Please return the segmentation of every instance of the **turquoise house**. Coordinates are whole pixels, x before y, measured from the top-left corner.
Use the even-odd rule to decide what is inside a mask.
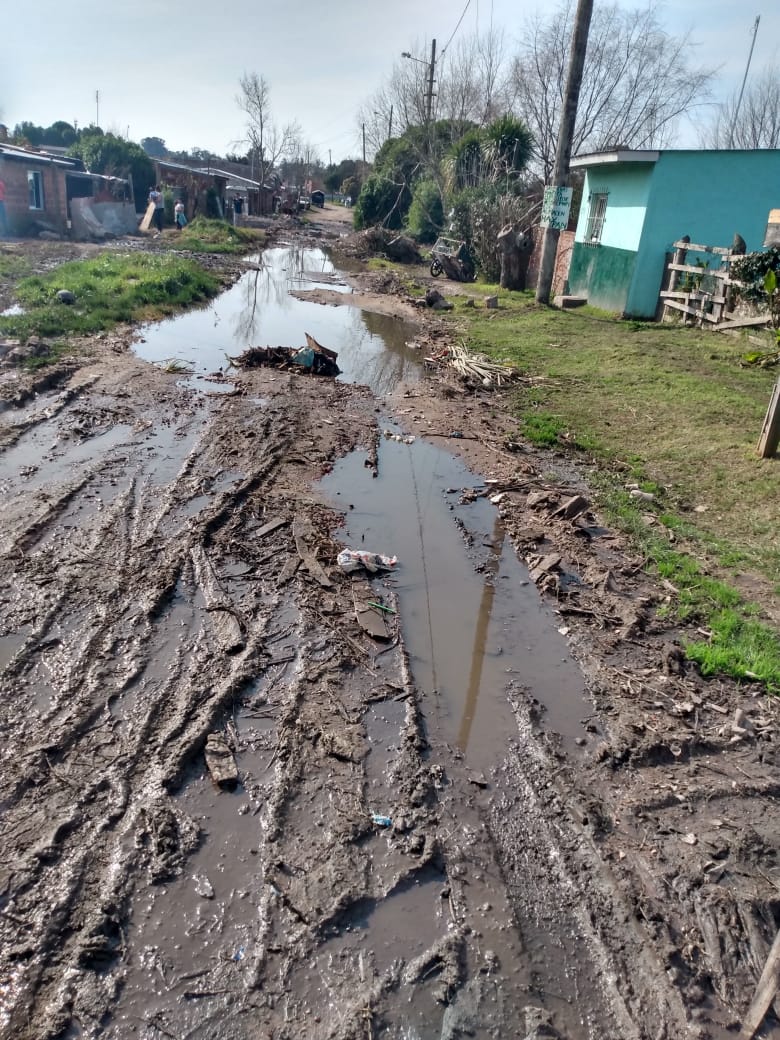
[[[659,151],[619,149],[574,157],[571,167],[585,170],[583,195],[569,271],[569,290],[572,295],[584,297],[594,306],[632,316],[648,318],[655,316],[667,252],[672,252],[672,243],[686,235],[697,244],[730,247],[736,232],[744,238],[748,252],[762,249],[770,210],[780,206],[780,150],[667,150]]]

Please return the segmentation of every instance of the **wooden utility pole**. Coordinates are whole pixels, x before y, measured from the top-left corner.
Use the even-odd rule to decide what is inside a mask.
[[[730,129],[728,141],[728,148],[732,148],[734,135],[737,126],[737,122],[740,109],[752,59],[757,34],[760,22],[760,15],[756,17],[752,32],[752,39],[747,62],[732,122]]]
[[[362,125],[362,151],[363,177],[365,177],[366,167],[366,145],[365,122]]]
[[[430,125],[432,114],[432,105],[434,93],[433,89],[434,83],[435,66],[436,58],[436,39],[432,40],[430,65],[429,70],[428,85],[426,105],[426,123]]]
[[[578,0],[564,100],[564,105],[559,129],[552,183],[553,187],[563,187],[568,184],[572,144],[593,5],[593,0]],[[548,304],[550,298],[559,233],[557,229],[546,227],[544,233],[536,295],[537,302]]]
[[[388,139],[392,138],[393,115],[394,107],[391,103],[390,109],[388,125]]]

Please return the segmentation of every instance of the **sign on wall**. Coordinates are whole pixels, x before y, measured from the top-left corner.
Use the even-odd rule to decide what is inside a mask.
[[[572,187],[563,187],[547,186],[544,190],[540,221],[540,226],[565,231],[568,226],[573,191]]]

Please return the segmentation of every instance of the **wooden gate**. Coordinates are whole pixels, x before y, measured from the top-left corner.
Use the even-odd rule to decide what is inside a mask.
[[[733,311],[736,293],[732,287],[742,284],[730,277],[731,262],[742,255],[727,248],[695,244],[684,240],[674,242],[675,252],[672,261],[666,266],[669,273],[666,289],[661,289],[659,302],[662,307],[662,320],[667,320],[673,312],[682,313],[684,322],[712,328],[722,331],[744,327],[766,326],[770,320],[769,313],[751,316],[739,315]],[[713,258],[704,262],[688,263],[688,253],[703,254]]]

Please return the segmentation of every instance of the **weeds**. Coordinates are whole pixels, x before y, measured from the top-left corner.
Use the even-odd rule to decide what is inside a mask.
[[[0,318],[0,334],[24,338],[34,334],[47,337],[88,334],[109,328],[120,322],[149,319],[173,313],[187,305],[214,296],[220,288],[219,280],[194,263],[175,256],[142,254],[105,254],[90,260],[67,263],[46,274],[26,277],[16,286],[16,295],[25,313]],[[61,304],[55,295],[59,289],[70,290],[77,298],[74,305]]]
[[[249,251],[258,249],[265,243],[266,235],[260,230],[236,227],[223,221],[201,217],[197,217],[173,238],[166,238],[163,243],[173,250],[185,250],[195,252],[227,254],[244,254]]]

